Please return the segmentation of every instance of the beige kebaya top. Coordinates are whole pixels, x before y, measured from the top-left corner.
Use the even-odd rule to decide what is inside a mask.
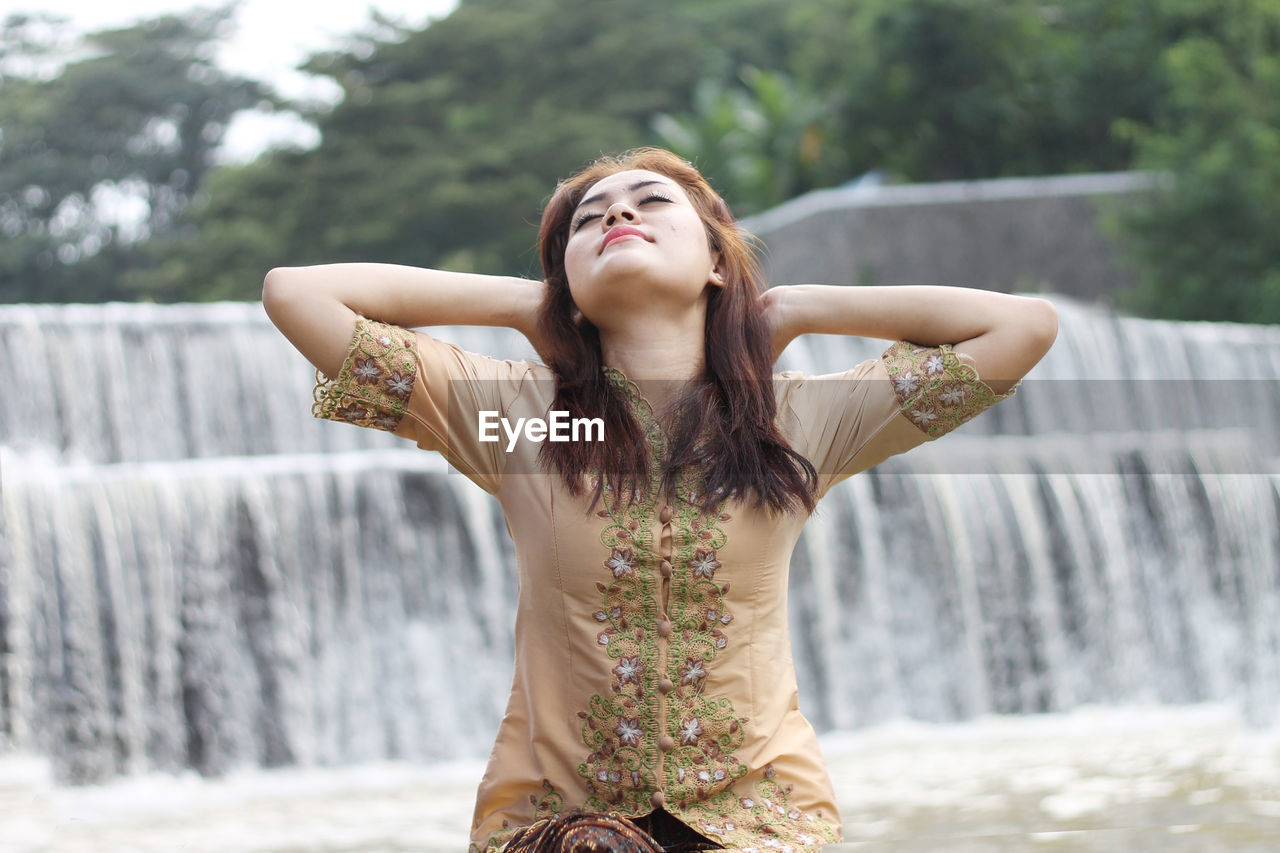
[[[789,557],[808,515],[771,515],[734,499],[708,515],[694,506],[693,477],[682,477],[671,505],[634,492],[616,512],[606,500],[588,515],[589,495],[571,497],[558,474],[541,473],[535,461],[539,443],[521,438],[508,453],[508,439],[480,442],[479,413],[548,418],[554,391],[552,371],[537,362],[493,359],[418,333],[359,317],[346,362],[335,379],[317,376],[315,415],[390,431],[443,454],[453,466],[499,500],[515,547],[519,573],[514,684],[478,794],[471,835],[471,851],[498,851],[517,829],[572,807],[638,817],[660,806],[723,848],[738,850],[813,850],[841,838],[839,815],[815,733],[799,710],[787,615]],[[813,378],[791,370],[775,375],[779,425],[792,448],[805,455],[819,472],[819,497],[833,484],[955,427],[1016,390],[997,396],[948,345],[927,348],[899,340],[882,354],[841,373]],[[638,387],[613,367],[605,370],[647,432],[656,470],[665,449],[664,434]]]

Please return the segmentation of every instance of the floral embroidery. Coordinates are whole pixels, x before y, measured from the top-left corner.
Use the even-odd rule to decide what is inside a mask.
[[[643,734],[643,730],[640,725],[638,720],[633,719],[623,718],[615,730],[622,742],[633,746],[638,745]]]
[[[913,408],[909,413],[910,419],[927,432],[930,425],[938,419],[938,414],[932,409],[928,407]]]
[[[907,341],[896,341],[881,355],[899,401],[901,412],[932,439],[947,433],[996,403],[1013,395],[1021,384],[1020,380],[1002,394],[997,394],[981,380],[973,366],[962,361],[949,343],[927,348]]]
[[[544,793],[539,797],[531,794],[529,798],[533,805],[535,817],[539,818],[553,814],[559,814],[563,809],[563,797],[554,787],[549,780],[544,779],[542,783]]]
[[[703,732],[696,717],[683,721],[681,725],[681,742],[687,744],[695,744],[698,738]]]
[[[894,378],[895,390],[900,397],[906,397],[914,393],[919,384],[919,380],[913,373],[907,372],[900,376]]]
[[[386,384],[388,392],[406,401],[410,396],[412,391],[414,378],[413,374],[404,374],[397,371],[392,373]]]
[[[373,358],[372,357],[364,359],[355,358],[355,366],[352,372],[359,384],[370,384],[375,382],[382,375],[382,371]]]
[[[638,656],[630,658],[623,657],[613,671],[618,677],[620,684],[633,683],[639,684],[639,677],[644,671],[644,667]]]
[[[659,762],[657,684],[660,675],[656,626],[659,616],[659,591],[650,520],[657,515],[656,503],[633,490],[628,501],[615,508],[610,494],[596,515],[608,521],[600,537],[609,554],[602,562],[603,575],[595,586],[604,599],[602,607],[591,614],[594,622],[606,626],[597,636],[602,652],[617,662],[612,668],[611,693],[591,696],[586,711],[580,711],[583,743],[591,750],[577,771],[585,781],[587,810],[640,814],[651,810],[650,795],[658,787],[656,773]],[[598,482],[598,471],[588,477],[592,490]]]
[[[533,807],[533,825],[541,824],[555,815],[561,814],[564,810],[564,797],[547,779],[543,779],[542,784],[543,791],[541,795],[530,794],[529,800]],[[501,849],[521,827],[513,827],[504,821],[503,827],[491,834],[482,849],[473,842],[469,845],[468,853],[495,853]]]
[[[632,549],[628,547],[620,548],[614,547],[611,556],[605,565],[610,569],[615,577],[634,575]]]
[[[700,689],[703,680],[706,676],[706,671],[701,660],[690,658],[680,672],[681,679],[681,683],[694,685],[695,689]]]
[[[597,584],[605,605],[592,614],[593,621],[607,625],[598,635],[606,654],[614,658],[612,695],[594,695],[583,713],[583,741],[592,751],[578,769],[587,783],[589,809],[649,812],[651,793],[661,788],[672,808],[726,789],[749,771],[732,753],[743,744],[745,720],[735,715],[731,699],[703,696],[710,665],[729,642],[721,628],[733,619],[722,600],[729,587],[714,582],[725,537],[718,525],[730,517],[719,512],[708,515],[692,502],[697,485],[691,472],[678,473],[672,515],[663,517],[670,528],[672,552],[659,556],[652,531],[661,526],[656,499],[632,491],[629,501],[614,508],[610,501],[597,515],[608,520],[600,541],[609,551],[602,567],[608,572]],[[639,390],[615,370],[608,376],[630,399],[650,447],[652,481],[657,483],[666,449],[666,438]],[[664,617],[662,603],[664,580],[657,567],[669,560],[668,614]],[[665,752],[657,745],[661,736],[678,746]],[[668,695],[658,691],[658,680],[671,681]],[[659,620],[670,619],[670,630],[659,632]],[[591,487],[595,487],[599,473],[592,472]]]
[[[788,800],[794,786],[781,784],[772,765],[767,765],[763,778],[754,785],[754,795],[735,797],[728,791],[714,799],[696,804],[690,811],[691,823],[698,831],[729,848],[744,851],[754,849],[792,850],[796,853],[818,853],[821,845],[838,841],[835,829],[823,819],[791,805]]]
[[[704,551],[698,549],[691,563],[694,575],[709,579],[713,578],[715,571],[721,564],[717,561],[715,550]]]
[[[943,386],[939,394],[939,400],[945,406],[952,407],[962,405],[967,393],[962,382],[952,382]]]
[[[312,413],[315,417],[346,422],[387,431],[396,431],[406,411],[418,370],[416,342],[412,332],[359,316],[347,356],[337,377],[331,380],[317,370]]]
[[[348,421],[357,422],[363,419],[373,416],[373,412],[364,406],[358,404],[352,403],[340,409],[335,412],[335,417]]]
[[[717,556],[728,540],[720,525],[731,518],[721,507],[709,515],[683,502],[673,520],[673,565],[679,568],[672,573],[669,610],[673,627],[667,658],[667,676],[674,688],[668,697],[667,733],[678,746],[668,756],[664,789],[667,799],[685,807],[731,793],[733,783],[747,775],[750,769],[734,755],[745,739],[746,718],[738,715],[730,698],[707,696],[706,687],[716,659],[729,644],[730,637],[722,630],[733,618],[725,599],[730,587],[714,580],[723,567]],[[684,481],[685,490],[691,491],[697,484]]]

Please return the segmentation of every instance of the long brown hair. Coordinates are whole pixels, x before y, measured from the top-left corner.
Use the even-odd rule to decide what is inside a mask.
[[[696,503],[709,513],[730,497],[747,500],[776,512],[814,508],[817,474],[809,460],[789,447],[777,424],[768,327],[758,299],[764,287],[755,254],[724,201],[691,164],[664,149],[642,148],[598,159],[559,185],[542,213],[538,244],[548,293],[539,311],[538,326],[557,385],[552,409],[603,419],[608,442],[543,442],[538,457],[544,468],[558,470],[571,494],[582,495],[584,474],[593,469],[601,474],[590,505],[594,509],[606,484],[613,490],[615,507],[621,495],[650,489],[650,448],[621,391],[606,378],[598,329],[576,310],[564,266],[572,216],[587,190],[598,181],[620,171],[643,169],[670,177],[684,189],[706,227],[710,247],[721,254],[724,284],[709,293],[704,334],[704,372],[687,384],[671,408],[676,414],[670,429],[667,459],[662,459],[660,493],[671,499],[677,472],[687,467],[702,473]]]

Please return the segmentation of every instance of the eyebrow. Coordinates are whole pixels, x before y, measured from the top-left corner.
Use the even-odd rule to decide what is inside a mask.
[[[646,179],[633,184],[627,187],[627,192],[633,192],[648,185],[668,185],[668,182],[655,179]],[[592,203],[605,199],[606,193],[600,192],[582,200],[575,209],[575,210]]]

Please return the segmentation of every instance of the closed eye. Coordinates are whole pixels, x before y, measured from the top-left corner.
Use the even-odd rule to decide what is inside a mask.
[[[588,222],[602,217],[601,213],[588,213],[578,216],[573,222],[571,230],[575,232]],[[651,193],[638,202],[639,206],[654,202],[674,203],[672,199],[666,196],[656,193]]]
[[[665,196],[655,193],[646,197],[640,201],[640,204],[645,204],[654,201],[658,201],[672,203],[673,200]]]
[[[588,222],[595,219],[600,218],[603,214],[583,214],[576,218],[571,229],[575,232]]]

